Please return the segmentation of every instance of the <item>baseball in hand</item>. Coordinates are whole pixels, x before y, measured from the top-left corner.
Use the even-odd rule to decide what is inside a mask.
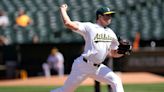
[[[62,4],[60,8],[63,9],[67,10],[68,6],[67,4]]]

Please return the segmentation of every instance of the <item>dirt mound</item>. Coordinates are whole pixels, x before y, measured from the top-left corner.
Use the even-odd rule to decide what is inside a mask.
[[[63,85],[64,82],[67,78],[67,76],[60,77],[56,76],[53,76],[49,78],[46,78],[42,76],[43,77],[35,77],[26,79],[22,80],[24,79],[8,80],[4,80],[0,81],[0,86],[39,86],[43,85],[47,86],[48,85],[59,86]],[[124,73],[118,72],[116,73],[122,80],[124,85],[125,84],[131,84],[146,83],[164,83],[164,77],[163,77],[149,73],[142,72],[138,73]],[[94,85],[94,80],[89,78],[85,80],[81,85]]]

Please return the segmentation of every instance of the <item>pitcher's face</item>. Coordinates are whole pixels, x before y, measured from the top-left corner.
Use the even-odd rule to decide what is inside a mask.
[[[111,14],[104,14],[106,15],[101,15],[100,20],[102,25],[105,26],[109,25],[111,22],[112,18]]]

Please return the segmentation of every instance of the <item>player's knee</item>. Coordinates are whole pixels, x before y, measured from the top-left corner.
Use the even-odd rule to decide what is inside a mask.
[[[114,75],[111,77],[110,75],[108,83],[112,86],[115,87],[121,84],[122,83],[120,77],[116,75]]]
[[[121,84],[122,84],[120,77],[116,76],[115,76],[112,81],[112,85],[116,87],[117,86]]]
[[[50,68],[49,67],[47,63],[43,63],[42,66],[43,70],[44,69]]]

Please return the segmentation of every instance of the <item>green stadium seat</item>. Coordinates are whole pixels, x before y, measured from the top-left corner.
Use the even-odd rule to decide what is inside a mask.
[[[43,27],[38,27],[37,30],[38,35],[40,39],[41,44],[42,43],[46,43],[48,40],[48,36],[49,38],[48,32],[46,28],[47,27],[41,26]]]
[[[59,6],[64,3],[65,3],[65,0],[54,0],[54,1],[56,4],[55,5]],[[66,0],[66,1],[67,1],[68,0]]]
[[[36,32],[36,31],[34,27],[30,27],[28,31],[27,30],[27,35],[26,39],[28,42],[32,42],[33,36],[38,34]]]
[[[36,12],[37,11],[37,7],[34,5],[33,0],[24,0],[24,2],[26,6],[28,11],[32,12]]]
[[[77,0],[79,4],[80,4],[83,9],[87,8],[86,9],[92,8],[90,6],[89,0]]]
[[[87,0],[92,2],[90,3],[93,8],[97,8],[101,7],[100,1],[94,0]]]
[[[122,38],[127,38],[128,40],[128,33],[130,32],[129,30],[129,26],[128,22],[129,24],[127,15],[121,15],[119,20],[120,22],[119,26],[120,24],[120,31],[119,29],[120,36],[124,37]]]
[[[153,21],[154,20],[161,20],[161,16],[160,18],[162,12],[161,7],[160,7],[156,5],[155,5],[151,7],[151,12]]]
[[[162,32],[163,34],[162,30],[163,32],[162,26],[162,22],[158,20],[154,21],[154,26],[153,24],[154,28],[152,32],[153,38],[157,39],[158,40],[159,40],[164,37],[163,36]]]
[[[116,8],[117,6],[117,10],[120,11],[124,12],[126,9],[126,4],[124,0],[115,0],[116,7],[115,5]]]
[[[26,10],[26,8],[23,2],[20,2],[23,0],[12,0],[11,2],[15,5],[17,9],[21,8]]]
[[[48,8],[44,2],[44,0],[33,0],[32,2],[36,5],[37,9],[37,10],[42,11],[44,12],[48,10]]]
[[[95,11],[97,10],[93,9],[82,9],[80,10],[78,15],[81,15],[79,16],[81,21],[92,21],[96,19],[95,14],[96,12]]]
[[[47,17],[47,22],[48,20],[47,24],[48,22],[48,27],[53,30],[58,31],[59,31],[59,28],[57,22],[58,24],[58,20],[56,18],[56,12],[51,12],[51,11],[46,14],[48,14]]]
[[[9,17],[11,26],[6,30],[13,30],[13,29],[15,22],[15,15],[18,9],[20,8],[24,8],[34,21],[34,25],[33,25],[31,30],[25,33],[19,30],[18,32],[14,31],[14,33],[13,33],[9,31],[1,31],[0,34],[2,34],[6,35],[11,39],[13,43],[22,43],[31,41],[33,39],[31,39],[34,34],[38,34],[41,39],[41,42],[47,42],[60,43],[61,41],[68,42],[78,41],[82,41],[80,36],[71,32],[67,32],[66,29],[67,30],[63,25],[59,12],[59,6],[64,3],[66,3],[69,5],[69,9],[68,13],[72,20],[77,21],[89,21],[94,22],[95,20],[95,12],[97,8],[103,6],[107,6],[116,11],[117,12],[116,16],[114,16],[112,23],[110,26],[116,33],[117,34],[122,36],[126,38],[132,39],[135,37],[135,33],[139,31],[140,33],[141,31],[141,39],[145,40],[149,40],[153,38],[156,39],[164,39],[164,37],[160,34],[163,34],[164,18],[164,4],[163,0],[97,0],[44,0],[0,0],[0,8],[6,10]]]
[[[76,33],[72,33],[72,36],[73,42],[82,42],[83,40],[82,36]]]
[[[0,34],[1,35],[6,36],[4,37],[8,37],[6,38],[11,42],[9,43],[14,43],[14,39],[13,41],[14,37],[13,33],[14,35],[14,30],[9,26],[7,27],[3,30],[3,34]]]
[[[130,16],[129,19],[131,21],[129,21],[131,25],[130,28],[131,26],[131,30],[129,30],[130,32],[130,38],[135,38],[136,32],[139,32],[140,30],[140,22],[141,20],[140,19],[139,12],[135,11],[131,11],[131,14],[130,12],[128,16]]]
[[[114,6],[114,1],[112,0],[102,0],[102,1],[104,5],[109,7],[110,9],[114,9],[115,5]]]
[[[61,33],[60,42],[64,42],[67,43],[71,42],[74,38],[73,39],[71,31],[66,31]]]
[[[142,39],[147,40],[152,38],[152,36],[151,32],[152,34],[151,29],[151,22],[150,18],[151,20],[149,12],[147,8],[143,8],[139,11],[142,11],[140,12],[141,16],[140,15],[141,19],[141,27],[142,27],[141,31],[141,35]]]
[[[80,10],[74,9],[68,12],[68,13],[73,21],[79,21],[82,17],[80,15]]]
[[[15,39],[16,43],[21,43],[21,44],[26,42],[24,38],[25,37],[27,37],[25,31],[19,30],[14,30],[15,35]]]
[[[136,0],[126,0],[124,1],[128,4],[125,6],[129,7],[127,6],[131,7],[136,5],[136,3],[137,5]]]
[[[16,6],[15,8],[14,6],[10,0],[2,0],[3,5],[5,10],[8,12],[14,12],[16,10]]]
[[[36,12],[35,19],[36,17],[35,21],[38,27],[39,26],[40,27],[45,25],[46,21],[44,14],[45,13],[41,11],[37,11],[39,12]]]
[[[54,0],[45,0],[45,5],[48,6],[49,10],[52,11],[57,11],[58,9],[58,7],[55,1],[54,3]]]
[[[71,8],[75,9],[76,8],[78,7],[78,0],[66,0],[66,2],[70,7]]]

